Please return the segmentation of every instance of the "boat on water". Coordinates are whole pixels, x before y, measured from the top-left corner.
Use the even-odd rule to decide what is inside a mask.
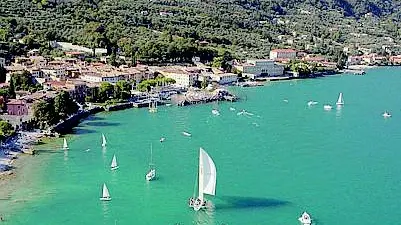
[[[382,115],[383,117],[388,118],[392,116],[388,111],[385,111]]]
[[[152,146],[151,144],[150,153],[150,157],[149,170],[145,177],[147,181],[150,181],[155,179],[156,177],[156,170],[155,166],[152,161],[153,161],[152,155],[153,149],[152,151]]]
[[[191,133],[187,132],[185,132],[185,131],[181,133],[185,136],[191,137],[193,135]]]
[[[236,109],[232,107],[228,108],[231,110],[229,111],[235,111]]]
[[[220,113],[217,109],[213,109],[212,112],[213,115],[219,116],[220,114]]]
[[[310,101],[306,104],[309,106],[312,106],[318,104],[318,102],[314,101]]]
[[[64,138],[63,144],[63,148],[64,150],[68,150],[69,148],[67,142],[68,141]]]
[[[215,165],[212,159],[203,148],[200,148],[199,153],[198,177],[198,197],[191,197],[189,200],[189,207],[193,208],[196,211],[207,208],[210,204],[210,201],[205,200],[204,196],[205,194],[213,196],[215,195],[216,185],[216,180],[217,174]]]
[[[107,143],[106,139],[104,134],[102,132],[102,147],[105,147]]]
[[[339,93],[339,95],[338,99],[336,103],[337,106],[341,106],[344,105],[343,94],[341,93]]]
[[[304,212],[298,219],[301,223],[303,225],[310,225],[312,224],[312,220],[310,216],[307,212]]]
[[[331,110],[332,108],[332,106],[330,105],[324,105],[324,110]]]
[[[168,103],[164,105],[168,106],[167,107],[171,106],[173,104]]]
[[[160,142],[164,142],[165,140],[164,136],[163,138],[162,136],[160,139]]]
[[[113,156],[112,162],[110,168],[111,166],[111,170],[115,170],[119,168],[119,166],[118,166],[115,154]]]
[[[151,100],[149,103],[149,112],[154,113],[158,112],[157,111],[157,101]]]
[[[100,197],[100,200],[103,201],[110,201],[111,199],[111,197],[108,189],[105,183],[103,184],[102,197]]]

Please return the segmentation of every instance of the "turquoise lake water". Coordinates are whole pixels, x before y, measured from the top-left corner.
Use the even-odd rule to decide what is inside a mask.
[[[102,113],[91,117],[74,130],[74,134],[67,136],[70,149],[66,155],[61,149],[62,139],[42,147],[48,151],[39,151],[38,155],[24,161],[17,178],[7,185],[13,191],[0,201],[0,212],[6,220],[4,224],[74,225],[79,224],[172,224],[265,224],[284,225],[299,224],[297,219],[304,210],[308,211],[315,220],[315,224],[333,225],[342,224],[362,225],[401,224],[401,134],[400,130],[401,114],[401,68],[388,68],[372,69],[364,76],[345,75],[307,80],[276,82],[257,88],[232,88],[243,100],[239,102],[218,104],[221,116],[212,116],[211,110],[216,104],[197,105],[188,107],[160,107],[158,113],[152,115],[145,109],[132,109],[110,113]],[[214,210],[206,212],[195,212],[187,207],[187,199],[193,195],[196,178],[199,147],[203,147],[213,159],[217,168],[217,188],[215,197],[208,196],[215,206]],[[145,181],[150,155],[150,144],[153,144],[153,156],[157,169],[158,179],[151,182]],[[109,202],[100,202],[101,186],[105,181],[113,199]],[[109,169],[113,154],[116,154],[120,168],[114,172]],[[345,104],[340,110],[335,105],[339,92],[343,92]],[[104,151],[101,146],[101,133],[106,135],[109,143]],[[388,109],[394,117],[383,119],[382,113]],[[335,107],[330,111],[323,111],[323,104],[331,104]],[[236,115],[242,108],[255,115]],[[309,100],[318,101],[317,105],[310,107],[306,106]],[[182,136],[181,131],[192,132],[192,137]],[[158,142],[161,136],[166,138],[165,143]]]

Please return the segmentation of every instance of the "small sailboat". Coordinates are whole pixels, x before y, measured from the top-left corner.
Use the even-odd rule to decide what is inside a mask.
[[[162,136],[160,139],[160,142],[164,142],[165,140],[164,136],[163,138]]]
[[[185,136],[191,137],[193,135],[191,133],[184,131],[181,133]]]
[[[64,150],[68,150],[69,148],[67,142],[67,141],[64,137],[63,148]]]
[[[324,105],[324,110],[327,110],[328,111],[332,109],[332,106],[330,105]]]
[[[336,104],[337,106],[341,106],[344,105],[343,94],[341,93],[339,93],[339,96]]]
[[[228,108],[231,110],[229,111],[233,111],[237,110],[233,107]]]
[[[111,165],[111,170],[115,170],[119,168],[119,166],[118,166],[115,154],[114,153]]]
[[[388,111],[386,111],[381,115],[385,118],[387,118],[391,117],[391,115]]]
[[[106,139],[104,134],[102,132],[102,147],[105,147],[107,143]]]
[[[212,112],[213,115],[219,116],[220,114],[220,113],[217,109],[213,109]]]
[[[152,144],[151,146],[150,153],[150,157],[149,170],[145,177],[147,181],[150,181],[155,179],[156,175],[156,171],[155,166],[152,161]]]
[[[204,198],[205,193],[206,194],[214,196],[216,189],[216,178],[217,174],[215,165],[212,159],[206,152],[203,148],[200,148],[199,155],[199,161],[198,170],[199,168],[198,177],[198,198],[191,197],[189,200],[189,207],[193,208],[196,211],[207,207],[208,203]]]
[[[304,212],[298,219],[301,223],[303,225],[310,225],[312,224],[312,220],[310,216],[307,212]]]
[[[284,99],[283,101],[287,103],[289,102],[288,99]]]
[[[100,200],[103,201],[110,201],[111,199],[109,191],[105,183],[103,184],[102,197],[100,197]]]

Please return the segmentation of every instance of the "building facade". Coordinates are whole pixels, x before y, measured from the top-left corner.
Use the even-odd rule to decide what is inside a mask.
[[[274,60],[277,59],[295,59],[297,54],[297,52],[295,50],[291,49],[275,49],[270,51],[270,59]]]
[[[29,106],[25,100],[18,100],[14,99],[7,103],[7,109],[8,115],[15,115],[17,116],[28,115]]]
[[[232,83],[237,82],[238,76],[237,74],[231,73],[224,73],[220,74],[213,74],[211,75],[212,81],[218,82],[220,84],[228,84]]]
[[[272,60],[248,60],[247,63],[241,65],[236,67],[239,70],[244,74],[247,74],[255,76],[253,77],[266,76],[282,76],[284,72],[284,68],[282,65],[278,65]]]
[[[160,73],[164,76],[168,78],[170,78],[176,81],[176,85],[184,87],[188,87],[193,86],[198,79],[198,75],[199,73],[195,71],[187,71],[183,69],[169,68],[167,69],[166,69],[158,71]]]

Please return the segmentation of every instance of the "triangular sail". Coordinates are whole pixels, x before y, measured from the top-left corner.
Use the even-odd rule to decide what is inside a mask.
[[[102,136],[102,146],[105,147],[107,143],[106,139],[103,133]]]
[[[215,164],[212,159],[206,152],[206,151],[201,148],[200,148],[199,169],[199,187],[198,185],[199,191],[199,197],[203,202],[203,194],[215,195],[216,183],[216,174],[217,176]]]
[[[112,168],[114,168],[118,166],[117,163],[116,156],[114,155],[112,160],[111,167]]]
[[[337,104],[343,104],[344,103],[342,93],[340,93],[337,101]]]
[[[105,198],[109,198],[110,196],[109,191],[105,183],[103,186],[103,190],[102,197]]]
[[[68,148],[68,145],[66,139],[64,138],[63,148],[66,149]]]

